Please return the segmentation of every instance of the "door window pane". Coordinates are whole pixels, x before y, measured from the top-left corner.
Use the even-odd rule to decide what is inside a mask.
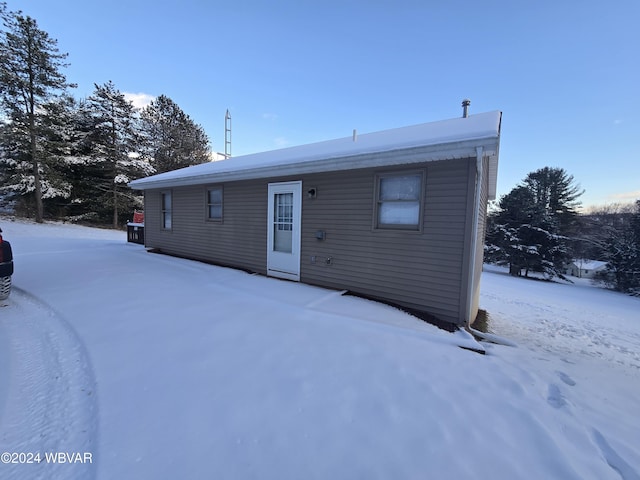
[[[292,253],[293,214],[293,193],[274,194],[274,226],[273,247],[274,251],[288,253]]]

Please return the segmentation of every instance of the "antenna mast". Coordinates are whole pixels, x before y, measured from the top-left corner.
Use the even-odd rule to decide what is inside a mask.
[[[227,108],[225,116],[225,152],[224,154],[226,159],[231,158],[231,116],[229,111]]]

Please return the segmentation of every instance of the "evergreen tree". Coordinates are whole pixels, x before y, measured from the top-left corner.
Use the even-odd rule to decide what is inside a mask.
[[[39,162],[41,193],[43,212],[55,216],[60,202],[70,197],[71,185],[66,176],[67,172],[65,160],[68,149],[68,129],[69,113],[74,101],[72,97],[60,96],[53,101],[42,105],[36,120],[36,126],[38,133],[36,147],[37,157],[43,160]],[[28,201],[35,191],[34,177],[32,173],[31,148],[28,131],[18,122],[9,121],[0,126],[0,148],[2,152],[0,160],[4,173],[4,185],[1,189],[21,196],[21,206],[27,214],[35,214],[37,210],[30,207]]]
[[[573,177],[561,169],[552,169],[547,167],[530,173],[521,184],[500,199],[498,210],[489,215],[486,248],[487,260],[495,263],[508,265],[511,274],[528,276],[530,272],[542,273],[548,278],[557,277],[564,278],[565,266],[571,258],[569,240],[566,235],[576,224],[578,198],[582,193],[574,183]]]
[[[628,223],[620,229],[612,229],[604,245],[605,252],[604,256],[607,262],[606,272],[599,278],[611,287],[619,291],[636,295],[640,295],[640,200],[636,200],[635,212]]]
[[[35,20],[18,12],[6,12],[3,5],[2,13],[4,29],[0,34],[0,103],[5,115],[5,124],[2,131],[6,147],[2,158],[8,165],[13,181],[12,186],[22,193],[33,193],[35,204],[35,218],[38,223],[43,221],[43,197],[55,195],[55,165],[51,158],[47,143],[42,139],[46,134],[43,129],[50,120],[46,116],[51,114],[49,106],[54,105],[58,96],[71,86],[61,72],[67,55],[59,53],[56,40],[52,39],[47,32],[39,29]]]
[[[111,209],[113,227],[117,228],[119,224],[119,212],[124,208],[132,210],[137,198],[131,191],[127,185],[129,181],[150,174],[153,170],[147,161],[139,156],[139,138],[135,108],[110,81],[103,85],[95,85],[95,92],[86,100],[91,116],[92,122],[88,139],[90,143],[90,163],[98,167],[94,186],[101,201]]]
[[[540,217],[546,216],[548,220],[556,224],[559,233],[566,235],[570,233],[576,225],[578,216],[577,209],[580,205],[578,198],[585,192],[575,182],[574,177],[561,168],[545,167],[528,174],[522,184],[532,193],[536,214]]]
[[[38,151],[42,153],[42,158],[43,184],[42,195],[44,211],[51,216],[59,216],[60,210],[70,196],[72,187],[68,177],[69,171],[67,161],[70,154],[71,138],[73,129],[72,120],[72,112],[76,101],[70,96],[64,95],[42,106],[42,113],[38,123],[40,134],[38,145]]]
[[[104,173],[104,165],[101,159],[92,155],[92,140],[95,136],[94,129],[95,119],[87,100],[79,101],[72,113],[69,150],[66,159],[67,171],[67,177],[72,185],[72,191],[66,210],[67,217],[73,221],[88,221],[100,223],[113,223],[113,211],[105,201],[106,191],[98,191],[97,186],[109,185]]]
[[[180,109],[178,105],[166,96],[160,95],[141,111],[141,128],[143,136],[143,154],[155,168],[156,173],[160,173],[202,163],[209,161],[209,140],[202,127],[194,123],[192,119]]]

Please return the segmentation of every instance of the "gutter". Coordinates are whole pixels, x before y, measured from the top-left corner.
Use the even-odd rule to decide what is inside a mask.
[[[483,147],[479,146],[476,149],[476,175],[475,184],[474,207],[474,211],[471,242],[471,259],[469,271],[468,282],[465,318],[465,326],[470,327],[472,318],[470,318],[473,304],[474,290],[474,280],[476,272],[477,249],[478,245],[479,219],[479,210],[481,198],[481,188],[484,176],[483,165]]]
[[[217,170],[175,177],[171,175],[159,174],[158,178],[150,177],[135,180],[129,183],[130,188],[141,190],[196,185],[205,183],[269,178],[335,171],[343,171],[364,168],[375,168],[435,161],[472,157],[479,142],[489,152],[497,152],[497,134],[486,137],[425,146],[407,147],[397,149],[368,152],[325,158],[302,157],[298,159],[279,164],[266,164],[248,165],[239,168],[232,163],[242,158],[223,160],[231,170]]]

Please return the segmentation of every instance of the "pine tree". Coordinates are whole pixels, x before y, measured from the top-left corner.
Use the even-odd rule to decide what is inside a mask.
[[[557,225],[558,232],[564,235],[569,234],[576,225],[578,216],[577,209],[580,205],[578,198],[585,192],[575,182],[574,177],[561,168],[544,167],[528,174],[522,184],[533,194],[533,204],[539,217],[545,216]]]
[[[129,181],[150,174],[152,169],[148,162],[139,156],[139,138],[135,108],[110,81],[103,85],[95,85],[95,91],[87,100],[87,106],[91,113],[92,123],[89,134],[91,163],[98,167],[95,187],[101,200],[111,208],[113,228],[117,228],[119,224],[119,213],[123,207],[130,208],[135,202],[134,195],[127,185]]]
[[[160,95],[141,111],[141,128],[143,136],[143,155],[148,159],[155,169],[156,173],[161,173],[209,161],[209,140],[202,127],[198,125],[174,102],[164,95]]]
[[[640,295],[640,200],[636,200],[635,212],[628,223],[620,229],[610,229],[610,233],[604,244],[604,256],[607,262],[606,272],[601,277],[609,286],[619,291],[636,295]]]
[[[50,153],[43,139],[43,126],[46,125],[48,112],[46,106],[55,104],[57,97],[65,92],[68,87],[72,87],[61,72],[67,55],[59,53],[56,40],[52,39],[47,32],[39,29],[35,20],[18,12],[7,12],[2,10],[4,29],[0,34],[0,103],[4,111],[6,120],[3,131],[7,147],[3,156],[4,161],[10,164],[14,179],[18,175],[17,182],[13,184],[24,193],[33,192],[35,200],[35,218],[38,223],[43,221],[43,197],[53,192],[50,172],[54,170],[50,164]]]
[[[65,159],[67,167],[67,177],[72,185],[71,195],[66,210],[69,219],[73,221],[88,221],[100,223],[108,223],[113,221],[113,212],[105,201],[105,192],[98,190],[97,186],[108,185],[104,172],[102,160],[92,155],[92,139],[95,135],[94,128],[95,120],[87,101],[83,100],[78,102],[72,113],[68,154]]]
[[[58,215],[58,207],[69,198],[72,186],[67,177],[68,169],[66,163],[69,145],[68,140],[69,117],[74,101],[72,97],[60,96],[53,101],[42,105],[39,112],[36,125],[38,132],[36,152],[41,160],[39,164],[43,212],[50,216]],[[19,122],[8,122],[0,126],[0,148],[2,155],[0,162],[4,172],[2,190],[22,197],[19,205],[31,214],[28,200],[35,190],[34,179],[32,172],[31,151],[28,133]]]
[[[582,193],[574,183],[573,177],[561,169],[552,169],[547,167],[529,174],[522,183],[500,199],[498,210],[489,215],[486,249],[487,260],[495,263],[508,265],[511,275],[528,275],[532,272],[542,273],[548,278],[557,277],[564,278],[565,266],[571,258],[569,240],[566,235],[576,225],[578,198]]]

